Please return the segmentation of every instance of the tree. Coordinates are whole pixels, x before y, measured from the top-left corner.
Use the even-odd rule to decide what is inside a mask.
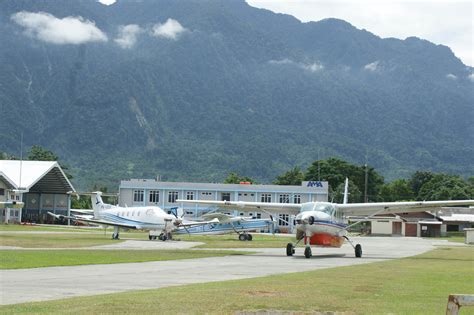
[[[33,145],[27,157],[27,160],[39,161],[58,161],[59,165],[60,165],[65,174],[68,179],[72,179],[74,177],[66,171],[70,168],[69,167],[59,162],[58,160],[58,156],[51,151],[42,147],[37,145]]]
[[[459,200],[474,199],[474,187],[467,182],[463,180],[460,176],[449,175],[445,174],[434,174],[431,180],[423,184],[421,188],[417,197],[418,200]]]
[[[349,203],[354,202],[358,202],[363,199],[363,195],[362,193],[356,185],[350,180],[349,179],[348,188],[349,195],[348,197],[348,201]],[[345,182],[340,184],[335,188],[335,189],[330,192],[330,198],[332,202],[341,203],[343,202],[345,186]]]
[[[366,169],[365,165],[359,166],[351,164],[346,161],[336,158],[330,158],[326,160],[320,160],[314,161],[305,174],[305,180],[323,180],[328,181],[330,188],[330,193],[335,191],[337,187],[345,182],[345,177],[349,178],[358,189],[360,191],[364,191],[365,185],[365,173]],[[377,200],[380,187],[383,185],[384,181],[383,177],[376,172],[374,168],[367,166],[368,180],[368,194],[370,200]],[[352,200],[355,202],[363,202],[363,196],[362,194],[359,200]]]
[[[277,177],[275,181],[273,183],[277,185],[294,185],[299,186],[304,179],[304,175],[299,166],[295,166],[295,167],[283,174]]]
[[[41,161],[58,161],[58,156],[56,155],[51,151],[41,147],[42,146],[33,145],[27,157],[27,160]]]
[[[408,180],[404,179],[399,179],[389,183],[383,185],[380,190],[380,200],[386,202],[405,201],[414,200],[415,195],[412,189]]]
[[[231,172],[224,181],[224,184],[238,184],[241,182],[246,182],[255,183],[254,180],[249,177],[245,176],[241,176],[234,172]]]
[[[435,174],[431,172],[427,171],[416,171],[411,177],[409,181],[409,183],[413,192],[415,196],[419,196],[418,195],[422,186],[433,178]]]

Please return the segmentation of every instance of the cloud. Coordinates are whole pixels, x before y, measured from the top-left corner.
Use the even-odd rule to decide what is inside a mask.
[[[139,25],[135,24],[130,24],[128,25],[119,27],[119,33],[118,37],[113,40],[122,48],[127,49],[132,48],[135,44],[137,40],[137,36],[143,31]]]
[[[98,0],[98,2],[104,5],[108,6],[113,4],[117,1],[115,0]]]
[[[306,70],[307,70],[311,72],[317,72],[323,69],[324,68],[323,65],[316,63],[311,64],[307,65],[303,64],[302,67]]]
[[[323,65],[317,62],[309,64],[301,63],[302,62],[297,62],[287,58],[279,60],[271,60],[267,62],[274,65],[293,65],[304,70],[312,72],[316,72],[320,71],[324,69]]]
[[[451,74],[447,74],[446,77],[447,78],[451,80],[457,80],[457,76],[453,74],[449,73]]]
[[[160,23],[154,25],[152,29],[152,36],[159,37],[176,40],[180,34],[188,30],[182,26],[179,22],[173,19],[169,18],[164,24],[160,24]]]
[[[16,13],[11,16],[12,21],[25,28],[25,34],[32,37],[45,42],[61,45],[68,44],[72,44],[76,45],[91,42],[103,42],[107,41],[107,37],[100,29],[96,27],[94,22],[78,17],[67,16],[61,19],[45,12],[40,12],[34,13],[32,12],[22,11]]]
[[[374,72],[378,70],[379,61],[375,61],[375,62],[370,63],[364,66],[364,70],[366,70]]]

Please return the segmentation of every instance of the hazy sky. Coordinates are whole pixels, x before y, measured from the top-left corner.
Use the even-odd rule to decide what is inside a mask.
[[[304,22],[315,21],[331,17],[339,18],[347,21],[359,29],[363,28],[381,37],[393,37],[403,39],[410,36],[414,36],[426,39],[436,44],[442,44],[450,47],[456,56],[462,60],[464,64],[474,66],[473,32],[474,26],[474,5],[472,0],[246,0],[249,4],[255,7],[268,9],[278,13],[284,13],[292,15]]]

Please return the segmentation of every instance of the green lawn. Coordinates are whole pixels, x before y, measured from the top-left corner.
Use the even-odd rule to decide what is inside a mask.
[[[90,229],[72,226],[67,226],[59,225],[55,226],[49,225],[32,225],[12,224],[0,224],[0,231],[67,231],[82,232],[86,232]]]
[[[0,269],[16,269],[61,266],[83,265],[90,264],[104,264],[123,263],[153,261],[173,260],[233,255],[242,255],[246,253],[235,251],[199,250],[200,251],[192,250],[0,250]]]
[[[266,277],[242,280],[181,286],[168,288],[75,298],[47,302],[31,303],[0,307],[1,314],[35,313],[108,314],[128,313],[139,314],[145,313],[162,314],[234,314],[238,311],[277,310],[304,312],[345,312],[351,314],[444,314],[448,295],[452,293],[474,294],[474,247],[462,247],[460,248],[440,248],[425,254],[408,258],[377,263]],[[461,314],[474,314],[474,307],[461,309]],[[259,269],[266,266],[254,266]]]

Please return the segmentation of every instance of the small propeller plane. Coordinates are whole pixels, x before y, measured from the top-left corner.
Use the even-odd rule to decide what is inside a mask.
[[[187,233],[193,235],[219,235],[237,233],[240,241],[250,241],[253,239],[252,234],[248,233],[249,232],[257,230],[273,228],[274,223],[273,216],[269,219],[260,219],[251,217],[235,216],[228,214],[217,212],[211,212],[200,216],[205,220],[213,220],[217,219],[219,223],[212,223],[205,225],[197,226],[189,228],[184,227],[177,230],[174,234],[185,234]]]
[[[221,209],[261,210],[274,213],[290,213],[296,215],[295,219],[296,225],[296,244],[288,243],[286,249],[286,256],[293,256],[295,253],[295,248],[302,239],[305,245],[304,254],[305,258],[310,258],[312,255],[311,245],[327,247],[341,247],[345,241],[348,241],[354,249],[355,257],[362,258],[362,246],[359,244],[354,245],[348,236],[348,229],[352,226],[362,221],[349,225],[347,225],[347,216],[366,216],[363,218],[369,220],[376,215],[381,214],[389,214],[424,211],[428,209],[449,206],[474,205],[474,200],[423,201],[407,202],[358,203],[347,203],[348,195],[348,181],[346,180],[344,199],[344,204],[325,202],[309,202],[301,204],[231,201],[177,200],[177,202],[187,204],[197,204],[209,206],[216,206]]]
[[[156,235],[159,234],[158,239],[165,241],[171,238],[171,233],[181,227],[189,227],[214,223],[218,223],[217,219],[211,221],[197,222],[186,222],[181,218],[176,215],[169,214],[159,207],[154,206],[138,207],[121,207],[103,203],[101,191],[90,193],[93,207],[93,218],[87,218],[83,215],[71,216],[60,215],[48,212],[48,214],[60,220],[69,219],[75,221],[115,227],[112,235],[112,239],[119,239],[119,228],[143,230],[149,231],[149,240],[156,239]]]
[[[0,201],[0,209],[7,208],[22,208],[24,207],[24,203],[20,201],[17,201],[13,200],[11,201]]]

